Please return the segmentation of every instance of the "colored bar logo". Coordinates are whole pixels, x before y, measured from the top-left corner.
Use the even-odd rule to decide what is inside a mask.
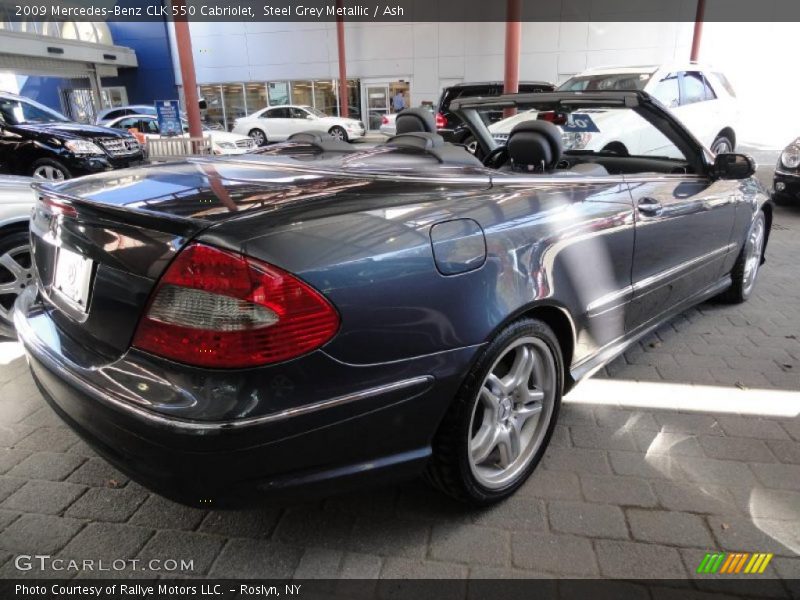
[[[707,553],[699,565],[696,571],[699,574],[763,574],[775,554],[771,553]]]

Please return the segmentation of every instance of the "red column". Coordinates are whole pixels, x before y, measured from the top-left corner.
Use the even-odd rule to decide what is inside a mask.
[[[691,61],[695,62],[699,60],[700,50],[702,39],[703,26],[705,10],[705,0],[697,0],[697,6],[692,45],[690,59]]]
[[[339,116],[345,118],[349,117],[348,100],[348,89],[346,71],[345,36],[344,29],[344,20],[342,16],[337,16],[337,23],[338,64],[339,68]],[[336,4],[337,8],[342,8],[343,4],[343,0],[337,0]]]
[[[182,19],[174,22],[176,41],[188,121],[190,137],[202,138],[202,130],[196,79],[188,20]],[[185,4],[184,0],[173,0],[172,6],[181,6]]]
[[[506,25],[505,54],[505,65],[504,88],[504,93],[517,93],[519,89],[519,63],[521,48],[521,32],[522,28],[521,17],[521,0],[507,0]],[[507,117],[516,113],[515,109],[506,109],[504,113]]]

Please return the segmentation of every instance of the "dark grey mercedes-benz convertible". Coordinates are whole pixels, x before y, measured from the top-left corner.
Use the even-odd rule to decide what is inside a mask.
[[[109,173],[42,187],[30,227],[38,286],[26,289],[16,303],[15,323],[39,387],[56,412],[112,463],[144,484],[183,502],[240,502],[264,492],[325,491],[422,474],[448,494],[481,505],[506,497],[524,482],[543,456],[557,418],[562,394],[673,314],[713,296],[739,303],[752,294],[770,230],[772,208],[747,155],[712,155],[665,109],[642,92],[603,93],[548,93],[459,100],[453,105],[472,130],[484,161],[436,136],[427,113],[408,109],[398,119],[398,136],[370,149],[305,133],[247,156],[177,163]],[[640,132],[635,154],[585,150],[587,140],[612,122]],[[502,147],[496,145],[480,116],[487,108],[528,110]]]

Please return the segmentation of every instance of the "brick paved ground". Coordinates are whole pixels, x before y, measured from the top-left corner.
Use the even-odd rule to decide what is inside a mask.
[[[192,576],[400,578],[417,577],[574,576],[691,578],[704,552],[719,549],[776,553],[758,590],[779,593],[789,578],[800,578],[800,307],[800,209],[779,209],[769,257],[754,298],[743,306],[702,305],[679,316],[580,387],[568,398],[552,445],[538,471],[516,496],[491,510],[475,511],[457,505],[420,483],[290,506],[271,506],[248,512],[219,512],[185,508],[152,495],[104,463],[51,413],[35,390],[15,342],[0,343],[0,512],[0,577],[25,576],[14,568],[12,557],[23,552],[82,558],[193,558]]]

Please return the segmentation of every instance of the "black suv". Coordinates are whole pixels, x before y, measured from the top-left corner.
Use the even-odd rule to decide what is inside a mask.
[[[7,93],[0,92],[0,163],[4,171],[19,175],[28,175],[54,181],[59,181],[76,176],[137,165],[143,160],[142,148],[135,138],[127,132],[69,121],[66,117],[49,108],[27,98]]]
[[[469,83],[459,84],[445,88],[439,101],[436,122],[438,133],[442,135],[446,141],[456,143],[470,145],[471,134],[459,117],[450,111],[450,103],[455,99],[463,97],[486,97],[502,95],[504,88],[504,83],[500,81],[493,82]],[[546,92],[554,91],[555,87],[552,83],[538,81],[534,82],[519,82],[519,93]],[[483,117],[487,125],[503,119],[503,111],[493,110],[482,112]]]

